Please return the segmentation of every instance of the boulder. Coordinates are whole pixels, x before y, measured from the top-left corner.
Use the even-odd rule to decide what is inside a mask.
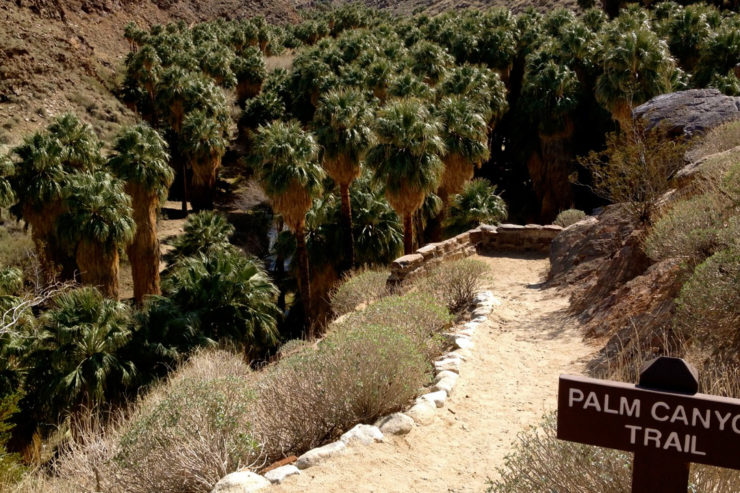
[[[364,424],[358,424],[350,430],[343,434],[340,439],[343,442],[348,446],[357,445],[370,445],[370,444],[383,441],[383,434],[379,428],[375,426]]]
[[[408,415],[401,413],[395,413],[382,418],[375,423],[382,433],[393,435],[404,435],[410,432],[414,425],[414,420]]]
[[[346,448],[346,444],[341,441],[336,441],[323,446],[312,449],[308,451],[299,457],[295,465],[300,469],[305,469],[316,465],[331,457],[345,452]]]
[[[270,481],[260,475],[250,471],[238,471],[227,475],[220,480],[218,482],[211,491],[211,493],[249,493],[257,491],[271,485]]]
[[[293,475],[301,474],[301,471],[294,465],[290,464],[288,465],[282,466],[269,471],[264,474],[264,477],[272,483],[275,484],[279,484],[286,478]]]
[[[459,373],[460,367],[461,358],[452,358],[448,357],[434,363],[435,371],[449,371]]]
[[[688,136],[704,133],[709,130],[724,123],[740,118],[740,97],[726,96],[716,89],[692,89],[658,96],[634,109],[634,117],[645,120],[649,129],[659,126],[674,135],[682,134]]]
[[[474,344],[470,337],[462,335],[454,339],[454,344],[457,348],[462,349],[468,349],[473,348]]]

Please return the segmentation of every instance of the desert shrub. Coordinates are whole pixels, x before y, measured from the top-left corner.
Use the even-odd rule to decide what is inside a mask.
[[[10,437],[10,433],[13,427],[10,419],[18,410],[17,406],[21,396],[19,392],[10,395],[0,396],[0,490],[4,491],[19,480],[24,472],[24,468],[21,463],[19,456],[7,451],[6,445]]]
[[[670,180],[684,164],[684,154],[687,148],[687,142],[678,138],[673,138],[660,129],[646,130],[642,124],[637,124],[618,132],[611,133],[606,136],[606,149],[598,153],[593,151],[578,160],[591,174],[593,178],[592,190],[598,195],[613,203],[625,203],[634,217],[644,223],[649,223],[660,197],[670,188]]]
[[[505,202],[496,191],[496,186],[485,179],[477,178],[467,183],[461,193],[451,197],[449,213],[444,222],[446,235],[452,236],[476,227],[482,223],[497,224],[506,219],[508,215],[508,210]]]
[[[386,287],[386,282],[389,276],[389,271],[385,270],[367,270],[362,272],[354,273],[346,277],[339,287],[331,293],[331,303],[332,309],[335,315],[340,316],[353,310],[361,304],[369,304],[387,295],[388,291]]]
[[[383,298],[379,301],[368,306],[365,310],[352,313],[340,322],[331,324],[329,331],[335,331],[348,330],[353,327],[370,326],[382,326],[393,327],[410,337],[414,342],[430,360],[439,355],[442,349],[442,340],[439,334],[452,323],[452,318],[446,307],[428,293],[409,293],[402,296],[394,295]]]
[[[568,492],[573,493],[587,493],[594,492],[613,493],[630,491],[632,454],[626,452],[558,440],[556,436],[556,412],[546,416],[539,425],[519,434],[515,451],[506,457],[504,466],[498,470],[501,479],[489,482],[488,493]],[[692,464],[689,491],[708,491],[726,493],[738,491],[740,484],[740,474],[735,471],[696,464]]]
[[[255,432],[263,443],[266,461],[274,460],[290,453],[298,454],[310,448],[337,437],[357,423],[372,422],[381,416],[402,409],[431,378],[431,365],[414,340],[401,330],[377,325],[355,325],[345,330],[331,332],[315,351],[303,351],[278,363],[260,382],[256,407]]]
[[[176,491],[181,492],[207,492],[227,473],[252,465],[259,455],[261,449],[253,436],[248,410],[255,397],[249,387],[251,371],[239,356],[223,351],[203,351],[197,353],[166,381],[158,385],[133,405],[131,414],[104,428],[93,421],[91,426],[82,426],[79,439],[69,445],[56,466],[56,473],[62,479],[76,480],[81,491],[144,492]]]
[[[692,161],[696,161],[707,156],[728,150],[740,145],[740,121],[733,121],[719,126],[712,129],[703,136],[699,144],[694,147],[688,154],[688,158]]]
[[[596,491],[606,493],[630,491],[632,454],[615,450],[607,449],[558,440],[556,436],[556,413],[551,413],[544,418],[540,425],[518,435],[515,451],[506,457],[504,466],[498,470],[500,478],[489,485],[488,493],[519,493],[551,491],[560,491],[574,493],[588,493]]]
[[[721,238],[720,229],[727,210],[726,200],[718,194],[709,193],[686,200],[678,202],[654,224],[645,240],[645,251],[652,260],[659,261],[671,258],[677,258],[684,259],[692,268],[714,253],[721,244]]]
[[[488,269],[487,265],[482,261],[471,259],[462,259],[456,261],[443,263],[430,270],[422,280],[417,283],[420,290],[429,293],[440,303],[445,305],[453,313],[457,313],[469,306],[472,302]]]
[[[696,268],[695,272],[683,287],[677,300],[677,308],[674,320],[677,330],[688,339],[697,341],[702,345],[722,355],[737,359],[740,348],[740,332],[738,328],[740,315],[740,250],[733,248],[716,253]]]
[[[586,214],[582,211],[577,209],[568,209],[559,213],[553,223],[554,224],[565,228],[582,220],[586,218]]]

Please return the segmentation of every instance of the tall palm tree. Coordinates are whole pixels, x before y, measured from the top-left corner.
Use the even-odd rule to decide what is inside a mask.
[[[237,101],[242,102],[259,94],[263,83],[267,75],[263,55],[256,47],[249,47],[240,55],[236,57],[232,63],[232,69],[236,77],[237,83],[236,87]]]
[[[24,140],[21,145],[12,150],[18,160],[15,172],[10,181],[18,201],[18,209],[22,218],[31,226],[31,235],[47,282],[53,281],[56,276],[58,255],[55,240],[53,236],[56,220],[63,210],[62,191],[69,176],[61,163],[62,147],[58,140],[46,133],[37,132]]]
[[[98,287],[106,297],[118,299],[119,249],[126,246],[133,240],[135,225],[130,206],[130,199],[124,191],[123,184],[108,173],[99,171],[93,174],[80,174],[74,175],[64,193],[65,213],[60,216],[57,225],[58,234],[74,254],[80,271],[83,283]]]
[[[132,242],[127,248],[128,259],[131,263],[134,286],[134,300],[141,307],[145,295],[160,294],[160,278],[159,274],[160,254],[159,241],[157,237],[157,215],[161,201],[166,199],[168,190],[174,179],[174,173],[168,162],[167,144],[157,132],[144,123],[125,129],[115,142],[113,155],[109,161],[109,166],[118,177],[125,181],[125,190],[132,199],[133,217],[136,224],[136,231]]]
[[[425,82],[433,86],[441,79],[448,67],[454,64],[454,58],[442,47],[430,41],[423,40],[414,45],[409,52],[410,64],[413,73],[420,77],[423,77]]]
[[[385,185],[386,197],[391,205],[403,219],[404,227],[404,252],[409,255],[413,250],[413,238],[412,215],[423,203],[427,195],[438,187],[445,167],[441,159],[445,152],[444,142],[441,136],[442,125],[429,111],[427,107],[422,101],[415,99],[406,99],[392,102],[378,112],[375,128],[379,143],[369,150],[365,161],[374,171],[374,179]]]
[[[227,144],[222,125],[203,111],[198,110],[191,113],[185,118],[181,138],[181,151],[193,172],[191,186],[191,204],[195,210],[211,209],[213,205],[213,197],[218,171],[220,167],[222,158],[226,151]]]
[[[445,209],[449,203],[449,197],[460,192],[466,183],[473,178],[475,168],[479,168],[490,156],[488,144],[488,107],[481,104],[475,104],[465,97],[457,96],[451,96],[441,100],[437,107],[437,114],[443,126],[441,136],[445,143],[446,151],[443,157],[444,171],[438,188],[436,192],[443,203],[441,211],[436,217],[432,241],[441,241],[441,223],[444,219]]]
[[[343,246],[349,268],[353,267],[355,262],[351,204],[350,199],[350,184],[361,174],[361,162],[374,139],[371,123],[374,114],[360,91],[351,89],[350,90],[332,91],[321,99],[314,118],[317,140],[323,151],[323,166],[327,173],[340,187],[341,207],[341,218],[343,233]]]
[[[624,32],[616,26],[605,35],[599,60],[602,70],[596,84],[596,97],[599,103],[612,113],[613,118],[625,129],[632,117],[632,107],[642,103],[657,95],[672,91],[675,68],[675,63],[669,52],[665,42],[661,40],[648,28],[640,27]]]
[[[48,128],[49,133],[58,140],[62,147],[62,151],[60,157],[62,166],[69,170],[93,172],[103,161],[101,152],[102,144],[98,139],[91,125],[81,121],[73,114],[68,113],[57,118]]]
[[[98,290],[92,287],[81,287],[58,295],[52,302],[49,310],[42,318],[42,330],[30,357],[35,362],[43,361],[44,365],[36,364],[30,379],[39,389],[41,396],[54,411],[52,418],[57,418],[62,410],[84,406],[91,408],[105,402],[106,391],[122,387],[129,382],[135,371],[132,363],[119,359],[118,352],[131,338],[131,321],[129,308],[124,303],[104,298]]]
[[[301,297],[306,318],[311,318],[309,267],[305,237],[305,217],[312,204],[312,198],[320,193],[324,171],[317,162],[318,147],[313,136],[303,130],[297,122],[286,122],[277,121],[257,129],[253,154],[259,165],[258,173],[261,184],[272,203],[275,210],[283,216],[285,223],[296,235]],[[308,338],[314,337],[312,324],[308,326]]]

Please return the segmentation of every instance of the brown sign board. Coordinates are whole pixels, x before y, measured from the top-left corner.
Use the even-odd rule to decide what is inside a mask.
[[[557,438],[566,440],[660,457],[660,461],[680,463],[695,462],[740,470],[740,400],[704,394],[690,395],[646,389],[635,385],[576,376],[562,375],[559,381]]]

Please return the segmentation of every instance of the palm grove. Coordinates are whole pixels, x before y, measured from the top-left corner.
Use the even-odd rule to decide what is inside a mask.
[[[740,94],[740,83],[734,70],[740,59],[740,16],[701,4],[682,6],[669,2],[646,9],[630,5],[611,20],[600,10],[511,13],[507,10],[463,11],[399,18],[353,6],[327,12],[312,12],[297,26],[273,26],[260,19],[154,26],[147,32],[129,24],[124,33],[130,44],[120,96],[143,120],[109,143],[99,143],[94,130],[74,115],[63,115],[0,159],[0,202],[28,225],[34,244],[39,276],[9,265],[0,272],[0,302],[5,315],[0,330],[0,397],[24,411],[16,416],[18,442],[28,442],[40,423],[54,424],[85,406],[117,405],[199,346],[229,342],[251,359],[261,359],[289,334],[302,333],[312,339],[320,328],[319,305],[333,280],[352,268],[384,263],[421,245],[506,216],[506,207],[485,176],[508,191],[509,204],[546,222],[578,200],[569,181],[574,172],[587,184],[590,177],[574,158],[604,145],[606,134],[629,127],[632,108],[656,95],[683,88],[712,86],[728,94]],[[212,210],[218,197],[219,169],[230,148],[232,166],[261,184],[273,210],[276,234],[270,262],[250,256],[229,242],[235,228]],[[194,208],[161,281],[157,222],[160,206],[168,196]],[[123,252],[131,265],[134,302],[119,302],[118,276]],[[283,279],[284,260],[292,258],[297,286],[286,313],[285,294],[293,289],[287,280],[276,286],[264,266],[272,266],[273,279]],[[266,70],[265,58],[282,53],[293,58],[290,69]],[[77,279],[83,287],[72,287],[65,282]]]

